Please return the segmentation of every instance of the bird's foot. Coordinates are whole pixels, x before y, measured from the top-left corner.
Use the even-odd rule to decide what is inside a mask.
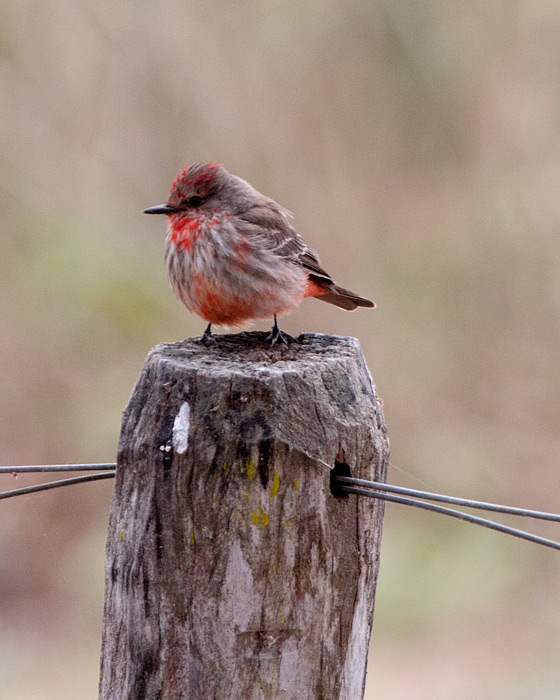
[[[203,333],[201,337],[201,343],[206,346],[209,347],[215,346],[218,343],[215,337],[211,331],[211,324],[209,323],[207,327]]]
[[[288,345],[290,341],[295,339],[287,333],[279,329],[276,316],[275,314],[274,319],[274,324],[270,332],[267,336],[265,340],[270,342],[270,348],[273,348],[275,344],[279,342]]]

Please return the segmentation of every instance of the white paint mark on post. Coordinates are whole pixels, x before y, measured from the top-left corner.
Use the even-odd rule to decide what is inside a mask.
[[[173,427],[172,437],[173,447],[178,454],[183,454],[186,452],[188,444],[188,438],[190,423],[190,406],[187,402],[183,402],[175,419]]]

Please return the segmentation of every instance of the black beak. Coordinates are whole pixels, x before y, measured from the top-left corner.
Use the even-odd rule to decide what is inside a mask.
[[[142,213],[149,214],[164,214],[168,215],[171,214],[176,213],[177,210],[173,207],[167,204],[161,204],[147,209]]]

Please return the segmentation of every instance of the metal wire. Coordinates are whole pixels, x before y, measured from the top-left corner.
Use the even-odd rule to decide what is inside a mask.
[[[556,514],[497,504],[443,495],[430,492],[389,485],[381,482],[371,481],[344,476],[334,475],[332,481],[351,486],[363,486],[367,488],[400,494],[405,494],[414,498],[424,498],[428,500],[444,502],[452,504],[495,512],[500,512],[520,516],[551,521],[556,522],[560,522],[560,514]]]
[[[443,495],[434,493],[339,475],[333,475],[330,480],[337,483],[337,487],[344,492],[407,505],[446,515],[552,548],[560,550],[560,543],[514,528],[466,513],[430,503],[420,499],[450,503],[456,505],[551,521],[560,523],[560,515],[556,514]],[[40,465],[0,467],[0,474],[11,474],[41,472],[97,471],[97,473],[7,491],[0,493],[0,500],[3,499],[69,485],[111,478],[115,476],[116,463],[95,463],[91,464]],[[330,469],[330,465],[318,460]],[[407,497],[392,494],[406,494]]]
[[[114,478],[116,463],[94,463],[90,464],[74,464],[10,466],[6,466],[0,467],[0,474],[9,474],[16,475],[22,473],[72,472],[83,471],[97,471],[102,473],[86,475],[10,490],[4,492],[0,492],[0,500],[65,486],[105,479]]]
[[[552,540],[534,535],[518,529],[507,526],[466,513],[430,503],[425,501],[382,493],[367,489],[350,486],[344,486],[344,490],[349,493],[375,498],[411,506],[457,518],[464,521],[498,531],[522,539],[555,549],[560,550],[560,543]]]
[[[55,481],[49,482],[42,484],[30,486],[3,492],[0,493],[0,500],[12,497],[60,487],[110,478],[114,478],[116,471],[109,471],[95,474],[86,475]]]
[[[94,463],[92,464],[74,464],[52,465],[5,466],[0,467],[0,474],[12,474],[25,473],[44,472],[89,471],[115,469],[116,463]]]

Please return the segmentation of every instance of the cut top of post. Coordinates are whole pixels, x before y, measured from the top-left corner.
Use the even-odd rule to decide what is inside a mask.
[[[153,348],[150,355],[172,357],[179,362],[186,361],[192,366],[205,367],[211,366],[217,369],[247,373],[267,371],[287,371],[295,369],[292,364],[296,362],[299,370],[304,370],[307,365],[315,365],[319,362],[339,361],[344,358],[355,358],[356,354],[361,354],[359,342],[356,338],[310,333],[304,333],[294,339],[287,345],[280,343],[271,348],[265,332],[242,332],[211,337],[216,341],[205,343],[198,338],[189,338],[179,343],[161,343]]]
[[[215,420],[217,432],[223,429],[224,413],[241,412],[240,421],[247,433],[246,439],[259,439],[272,436],[313,459],[321,459],[331,464],[351,435],[354,440],[386,438],[384,421],[373,383],[356,338],[307,333],[301,335],[288,344],[270,348],[264,332],[245,332],[236,334],[215,336],[215,343],[206,344],[195,338],[172,344],[163,343],[154,347],[147,357],[138,385],[144,385],[145,380],[157,393],[158,387],[169,382],[181,384],[183,397],[190,405],[195,397],[199,410],[205,411],[209,420]],[[324,434],[310,436],[306,412],[317,416],[316,427]],[[132,421],[142,420],[134,400],[127,410]],[[196,390],[197,384],[206,388],[202,392]],[[363,435],[364,426],[368,426],[368,435]]]

